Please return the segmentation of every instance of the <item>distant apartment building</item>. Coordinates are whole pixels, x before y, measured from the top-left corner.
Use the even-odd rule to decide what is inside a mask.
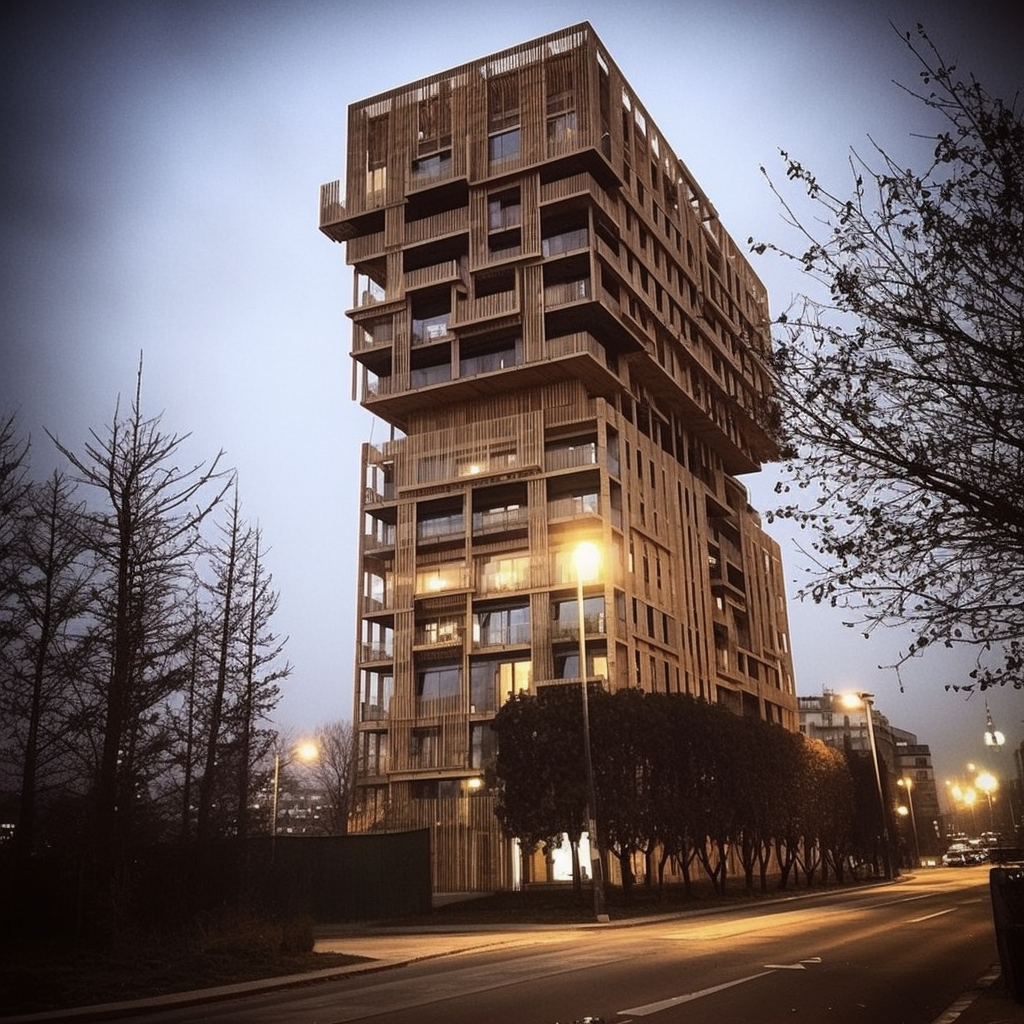
[[[907,816],[901,825],[904,850],[927,855],[941,853],[944,848],[938,794],[929,746],[919,743],[916,735],[893,726],[885,715],[872,705],[872,722],[876,749],[890,781],[888,796],[895,808],[904,807]],[[825,688],[821,695],[798,697],[800,731],[808,738],[818,740],[831,747],[871,754],[866,705],[859,704],[851,708],[844,701],[844,696]]]
[[[583,23],[350,105],[345,179],[321,189],[320,230],[344,246],[355,276],[351,304],[354,399],[389,425],[387,440],[363,446],[354,717],[359,754],[354,830],[431,828],[436,890],[500,889],[515,883],[516,856],[496,823],[484,774],[495,753],[491,720],[510,695],[550,684],[579,685],[582,677],[605,685],[693,695],[796,731],[797,709],[779,548],[763,531],[740,479],[774,457],[767,294],[701,188],[668,144],[588,23]],[[585,664],[580,664],[575,548],[583,540],[599,545],[602,571],[584,586]]]
[[[946,849],[943,821],[930,745],[919,743],[917,736],[904,730],[893,728],[893,736],[896,743],[897,765],[897,777],[903,781],[903,786],[897,794],[900,805],[907,807],[910,827],[916,830],[919,850],[922,856],[941,854]]]

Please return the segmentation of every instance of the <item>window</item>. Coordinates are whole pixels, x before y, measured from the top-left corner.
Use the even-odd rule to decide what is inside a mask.
[[[418,625],[415,634],[415,643],[419,645],[442,645],[460,642],[462,637],[462,620],[457,618],[447,618],[428,621]]]
[[[555,678],[566,679],[580,679],[578,651],[555,654],[554,662],[555,672]],[[597,677],[607,679],[608,669],[607,654],[602,651],[587,650],[587,679],[593,679]]]
[[[446,151],[413,161],[412,167],[414,183],[419,184],[428,181],[445,178],[451,176],[452,163],[451,150]]]
[[[563,57],[548,62],[545,70],[546,82],[546,93],[547,137],[549,149],[558,145],[573,142],[576,128],[576,100],[573,69],[571,58]]]
[[[499,75],[488,82],[488,130],[492,133],[499,132],[518,126],[520,122],[519,97],[519,83],[517,73]]]
[[[365,669],[361,671],[360,684],[360,721],[379,721],[387,718],[390,700],[394,689],[394,678],[391,671],[371,670]]]
[[[497,735],[489,723],[471,723],[470,730],[470,767],[476,769],[485,769],[493,766],[497,755]]]
[[[494,194],[488,198],[488,231],[501,231],[520,226],[521,220],[521,209],[520,190],[516,188]]]
[[[520,152],[520,130],[516,128],[508,131],[493,135],[489,138],[489,160],[493,163],[507,161],[517,158]]]
[[[553,636],[558,637],[579,637],[578,603],[576,599],[552,602]],[[592,597],[585,597],[583,604],[585,630],[589,634],[605,632],[605,607],[603,594]]]
[[[473,642],[483,646],[493,646],[529,643],[530,637],[530,610],[527,605],[514,607],[482,610],[475,613],[473,620]]]
[[[360,752],[361,770],[366,773],[372,775],[381,774],[387,770],[387,756],[388,734],[384,732],[373,731],[363,733]]]
[[[529,554],[494,558],[482,563],[478,583],[481,591],[488,592],[514,590],[524,586],[529,586],[530,575],[529,571],[530,561]]]
[[[448,590],[465,588],[467,575],[463,563],[459,562],[450,562],[444,564],[425,567],[417,570],[415,582],[415,592],[417,596],[426,596]]]
[[[461,665],[457,663],[437,663],[425,666],[419,669],[416,674],[416,691],[417,697],[423,700],[434,700],[457,696],[461,693]]]
[[[369,120],[367,128],[367,194],[370,195],[384,191],[386,183],[386,168],[388,123],[386,114]]]
[[[516,694],[529,691],[532,678],[532,662],[529,658],[507,659],[480,658],[472,660],[470,668],[470,700],[472,713],[484,713],[496,710],[498,706]]]
[[[420,100],[418,110],[418,154],[431,153],[451,146],[451,126],[450,91],[448,82],[439,82],[425,88],[426,95]]]

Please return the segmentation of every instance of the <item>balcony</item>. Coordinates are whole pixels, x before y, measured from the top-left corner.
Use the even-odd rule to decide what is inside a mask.
[[[393,651],[390,644],[370,643],[364,642],[359,645],[359,659],[360,663],[384,662],[389,662],[393,660]]]
[[[386,721],[388,717],[388,708],[386,704],[360,702],[360,722],[379,721]]]
[[[587,516],[600,517],[599,496],[595,493],[566,497],[553,500],[547,502],[547,517],[549,521],[557,519],[571,518],[575,519]]]
[[[591,287],[589,278],[581,278],[581,279],[549,285],[544,290],[544,309],[556,308],[572,303],[589,300],[591,296]]]
[[[497,509],[473,513],[472,528],[474,536],[479,536],[525,530],[528,525],[528,509],[524,507],[507,509]]]
[[[414,630],[413,647],[422,648],[458,647],[462,645],[465,632],[461,623],[447,622],[434,624]]]
[[[476,299],[458,298],[453,326],[463,326],[485,320],[518,314],[520,308],[519,295],[517,290],[499,292]]]
[[[590,442],[569,446],[548,448],[545,452],[544,459],[544,467],[546,472],[585,466],[594,466],[598,464],[597,442]]]
[[[389,587],[383,594],[363,595],[361,602],[361,610],[364,615],[370,615],[386,613],[390,612],[394,610],[394,594],[393,589]]]
[[[445,313],[422,319],[414,319],[412,323],[411,344],[414,348],[452,339],[449,327],[450,313]]]
[[[491,628],[482,631],[473,643],[474,649],[493,647],[524,646],[531,644],[532,632],[530,623],[521,623]]]
[[[405,287],[407,291],[432,285],[459,280],[460,276],[458,260],[453,259],[405,272]]]
[[[551,641],[579,640],[579,627],[577,619],[570,621],[555,620],[551,628]],[[606,632],[606,617],[604,613],[594,615],[585,615],[584,626],[586,636],[603,636]]]
[[[466,590],[470,588],[472,575],[469,569],[464,564],[447,564],[421,569],[416,573],[415,584],[415,597],[420,598],[434,597],[446,592]]]

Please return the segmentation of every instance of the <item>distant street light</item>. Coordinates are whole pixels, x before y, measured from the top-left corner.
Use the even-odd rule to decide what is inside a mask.
[[[596,814],[596,796],[591,749],[586,652],[586,631],[583,586],[585,580],[593,580],[597,578],[600,565],[600,550],[594,543],[584,541],[579,543],[574,550],[573,559],[577,580],[578,632],[578,653],[582,695],[583,740],[587,787],[587,828],[589,840],[595,919],[600,922],[605,922],[609,919],[605,909],[603,867],[598,841]]]
[[[915,866],[920,867],[921,859],[918,834],[916,824],[913,802],[913,782],[910,778],[906,776],[896,781],[898,786],[905,788],[907,795],[907,799],[914,841],[916,864]]]
[[[866,692],[859,692],[844,696],[843,701],[848,707],[855,707],[859,703],[865,707],[869,744],[874,770],[879,801],[879,808],[881,815],[881,825],[883,844],[883,856],[884,874],[886,879],[892,879],[892,871],[889,850],[889,839],[885,801],[882,785],[878,754],[874,734],[872,709],[874,695]]]
[[[275,861],[276,847],[276,839],[278,831],[278,807],[281,760],[280,751],[275,747],[272,790],[271,857],[271,863]],[[299,759],[306,762],[315,761],[319,755],[318,747],[312,741],[304,741],[294,748],[293,754]]]
[[[958,782],[954,782],[950,789],[950,794],[956,804],[970,809],[971,814],[972,826],[972,830],[976,835],[977,831],[974,808],[977,798],[977,794],[973,787],[962,787]],[[969,765],[969,769],[973,770],[973,765]]]
[[[993,808],[992,795],[999,785],[998,781],[994,775],[987,771],[980,772],[975,780],[975,784],[980,791],[985,794],[988,800],[990,815],[990,831],[995,832],[994,812]]]

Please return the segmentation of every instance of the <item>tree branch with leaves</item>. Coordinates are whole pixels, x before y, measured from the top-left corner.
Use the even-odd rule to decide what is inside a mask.
[[[908,625],[914,638],[897,659],[896,668],[933,645],[970,646],[977,655],[971,683],[946,682],[952,689],[1024,684],[1024,166],[1024,125],[1019,111],[946,63],[920,26],[904,38],[920,69],[921,89],[911,91],[933,122],[930,157],[922,170],[907,169],[877,145],[873,163],[851,154],[852,195],[829,190],[795,158],[783,152],[787,177],[801,187],[812,212],[802,213],[772,185],[804,248],[754,243],[754,252],[772,252],[799,264],[819,290],[777,318],[780,336],[775,355],[775,397],[781,411],[780,433],[787,459],[782,504],[768,516],[788,518],[811,530],[813,556],[803,596],[858,612],[850,624],[869,634],[881,625]]]

